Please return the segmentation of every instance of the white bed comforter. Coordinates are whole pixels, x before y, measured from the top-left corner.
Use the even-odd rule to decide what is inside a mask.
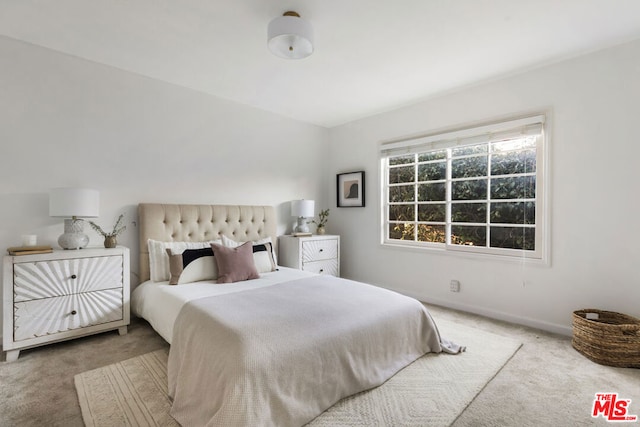
[[[203,281],[178,285],[169,285],[168,281],[158,282],[147,281],[137,286],[131,296],[131,310],[137,316],[145,319],[167,342],[171,344],[174,324],[177,317],[183,305],[190,301],[210,296],[222,295],[270,286],[276,284],[311,276],[315,274],[285,267],[279,267],[279,271],[262,274],[259,279],[220,285],[213,281]]]
[[[194,299],[179,310],[173,331],[168,365],[169,394],[173,401],[171,415],[184,426],[300,426],[310,421],[342,398],[379,385],[426,352],[442,352],[441,340],[433,320],[422,304],[414,299],[377,287],[327,276],[316,276],[269,286],[244,285],[249,289],[217,296]]]

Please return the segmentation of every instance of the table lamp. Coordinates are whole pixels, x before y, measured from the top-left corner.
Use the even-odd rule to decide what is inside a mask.
[[[80,218],[94,218],[99,216],[99,192],[93,189],[79,188],[56,188],[50,190],[49,207],[49,215],[52,217],[64,217],[64,233],[58,237],[58,244],[64,249],[80,249],[86,247],[89,242],[89,237],[83,232],[84,226],[84,221]]]
[[[306,218],[314,217],[314,200],[302,200],[295,200],[291,202],[291,216],[297,217],[297,225],[294,230],[294,232],[299,233],[309,233],[309,229],[306,222]]]

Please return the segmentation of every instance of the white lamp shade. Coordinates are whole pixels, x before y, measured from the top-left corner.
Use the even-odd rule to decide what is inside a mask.
[[[49,215],[53,217],[63,217],[67,218],[72,217],[99,217],[99,191],[93,189],[77,188],[55,188],[50,190],[49,205]]]
[[[294,217],[298,217],[309,218],[314,216],[314,200],[295,200],[291,202],[291,215]]]
[[[298,16],[282,16],[274,19],[268,24],[268,46],[272,53],[280,57],[288,59],[302,59],[312,54],[314,49],[313,44],[313,28],[309,23]]]

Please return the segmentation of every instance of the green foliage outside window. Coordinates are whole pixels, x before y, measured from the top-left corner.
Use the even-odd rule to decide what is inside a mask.
[[[388,158],[388,239],[440,243],[447,242],[447,224],[450,224],[450,244],[511,249],[535,250],[536,200],[536,156],[535,137],[489,144],[487,143],[392,157]]]

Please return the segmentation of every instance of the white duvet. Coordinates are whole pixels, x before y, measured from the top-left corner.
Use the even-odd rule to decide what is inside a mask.
[[[165,282],[146,282],[137,287],[132,294],[132,311],[145,319],[171,346],[168,364],[169,397],[173,400],[171,415],[183,425],[239,427],[248,426],[294,427],[303,425],[343,398],[381,384],[401,369],[427,352],[460,352],[462,348],[441,338],[433,320],[424,306],[416,300],[382,288],[328,276],[321,276],[287,268],[264,274],[259,279],[231,284],[218,284],[208,281],[172,286]]]
[[[221,295],[252,289],[256,289],[305,277],[313,276],[314,274],[291,268],[279,267],[279,271],[262,274],[259,279],[248,281],[226,284],[217,284],[213,281],[206,281],[177,285],[169,285],[168,281],[160,282],[147,281],[137,286],[131,295],[131,310],[137,316],[143,318],[169,343],[171,343],[174,323],[183,305],[189,301],[210,296]]]

